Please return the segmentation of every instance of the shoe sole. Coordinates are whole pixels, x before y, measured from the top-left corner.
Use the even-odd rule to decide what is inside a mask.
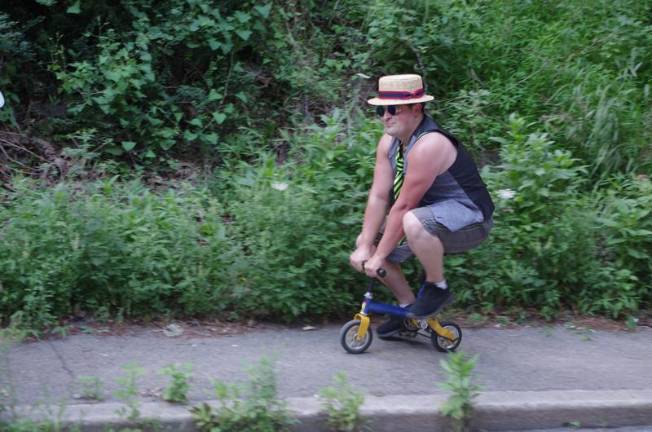
[[[381,339],[385,340],[389,340],[396,339],[397,336],[400,336],[400,333],[406,331],[406,329],[403,324],[403,327],[386,333],[382,333],[382,335],[380,332],[376,331],[377,336]]]
[[[390,332],[381,334],[377,332],[378,338],[385,340],[390,339],[390,340],[394,338],[402,331],[401,329],[397,329],[397,330]]]
[[[401,330],[396,332],[395,332],[390,335],[386,335],[382,336],[378,335],[379,339],[383,340],[392,341],[408,341],[410,342],[416,340],[417,331],[413,332],[406,330]]]
[[[382,340],[392,341],[396,341],[401,340],[398,334],[398,332],[390,335],[384,335],[382,336],[378,335],[378,338]]]
[[[439,313],[443,308],[449,305],[454,302],[454,296],[452,293],[449,298],[445,301],[434,311],[428,314],[424,315],[415,315],[408,312],[407,318],[417,319],[427,319],[432,317]]]
[[[425,338],[425,339],[431,340],[431,334],[429,331],[419,330],[404,330],[399,332],[395,335],[389,338],[380,338],[385,341],[400,342],[411,344],[421,344],[423,341],[419,339]]]

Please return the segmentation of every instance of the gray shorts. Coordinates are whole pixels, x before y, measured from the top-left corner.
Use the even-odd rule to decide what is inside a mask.
[[[427,231],[431,234],[438,237],[443,244],[445,254],[452,254],[464,252],[476,247],[487,238],[493,225],[492,219],[479,223],[473,223],[453,232],[440,223],[435,220],[432,212],[426,207],[413,209],[413,213],[419,220]],[[414,255],[407,244],[403,242],[395,248],[387,258],[390,262],[401,263]]]

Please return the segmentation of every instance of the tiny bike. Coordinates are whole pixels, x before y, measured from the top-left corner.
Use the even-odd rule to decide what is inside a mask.
[[[374,301],[372,291],[378,281],[373,277],[369,283],[367,291],[364,296],[360,312],[355,315],[354,319],[344,324],[340,332],[340,343],[347,352],[353,354],[360,354],[366,351],[372,343],[373,335],[370,325],[370,314],[380,314],[404,318],[404,329],[398,335],[401,339],[414,340],[419,336],[429,338],[434,348],[441,352],[452,352],[460,345],[462,338],[462,330],[457,324],[450,322],[440,322],[435,315],[422,319],[410,318],[407,311],[401,307],[380,302]],[[379,269],[378,275],[383,278],[387,272],[383,269]]]

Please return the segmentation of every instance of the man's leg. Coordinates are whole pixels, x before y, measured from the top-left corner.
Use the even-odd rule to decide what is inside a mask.
[[[387,275],[380,279],[393,293],[401,307],[406,308],[415,302],[414,294],[400,268],[400,264],[389,261],[386,261],[386,267]],[[400,332],[405,329],[404,324],[405,317],[391,316],[376,329],[379,338],[390,340]]]
[[[401,270],[399,264],[386,261],[386,267],[387,275],[383,278],[380,279],[392,292],[400,305],[409,305],[415,302],[415,297],[413,292]]]
[[[444,255],[444,246],[439,237],[428,232],[416,215],[411,210],[403,217],[403,226],[409,247],[423,266],[427,276],[421,287],[419,296],[410,311],[414,316],[421,317],[436,313],[453,299],[445,281],[443,261]]]
[[[403,226],[409,247],[416,256],[422,265],[426,273],[426,281],[436,283],[444,280],[444,268],[443,264],[444,252],[444,247],[440,239],[436,236],[429,233],[418,218],[412,212],[408,212],[403,219]]]
[[[413,255],[411,251],[406,246],[395,249],[386,261],[385,266],[387,273],[385,277],[379,278],[393,293],[401,307],[406,308],[414,303],[415,299],[414,294],[400,268],[399,263]],[[382,339],[390,340],[400,332],[405,329],[404,324],[405,317],[391,316],[376,329],[378,336]]]

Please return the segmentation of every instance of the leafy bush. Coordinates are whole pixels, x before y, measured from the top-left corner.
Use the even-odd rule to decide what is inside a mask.
[[[579,193],[586,180],[586,170],[565,150],[558,149],[546,135],[539,133],[526,134],[523,118],[511,117],[512,127],[509,139],[503,141],[501,151],[502,169],[487,171],[485,177],[496,196],[495,226],[486,245],[464,256],[450,257],[449,262],[463,290],[458,297],[468,304],[482,304],[488,307],[499,306],[532,306],[540,308],[545,317],[553,317],[564,307],[571,307],[584,312],[604,312],[617,316],[637,310],[641,303],[641,293],[645,292],[644,283],[638,284],[632,268],[633,255],[642,256],[634,251],[625,266],[617,262],[610,255],[611,244],[619,244],[614,234],[601,230],[596,205],[597,197],[588,197]],[[612,226],[638,238],[645,238],[646,230],[627,228],[626,221],[618,222],[620,214],[610,214]],[[644,204],[632,200],[629,205],[636,206]]]
[[[650,56],[652,28],[639,18],[649,13],[649,3],[625,0],[619,1],[548,3],[543,2],[452,4],[448,2],[434,2],[446,7],[442,12],[448,21],[458,23],[464,36],[455,41],[455,57],[445,59],[449,62],[462,58],[467,79],[461,86],[446,94],[436,106],[452,129],[458,131],[472,149],[492,149],[487,139],[501,129],[507,115],[516,112],[541,126],[555,142],[562,144],[587,166],[592,177],[599,178],[623,170],[639,169],[646,173],[650,167],[650,158],[643,144],[650,141],[649,130],[643,126],[650,115],[649,85],[652,70],[644,58]],[[438,59],[424,56],[423,63],[435,64]]]
[[[101,380],[95,376],[91,376],[83,375],[78,377],[77,381],[77,385],[80,393],[79,397],[82,399],[100,401],[104,399],[103,390],[103,385]]]
[[[116,397],[123,402],[124,406],[118,409],[117,413],[127,419],[135,422],[140,420],[141,414],[141,402],[139,398],[138,379],[145,374],[145,369],[134,363],[130,363],[122,367],[126,375],[121,376],[117,379],[119,386],[115,393]]]
[[[164,5],[156,2],[141,2],[127,7],[131,28],[120,33],[110,28],[101,34],[93,48],[95,54],[80,61],[68,62],[62,52],[59,62],[51,66],[61,84],[60,89],[70,102],[69,113],[83,117],[90,127],[96,127],[98,118],[108,116],[111,120],[101,130],[102,134],[111,138],[112,143],[101,150],[116,155],[137,150],[143,158],[150,159],[182,142],[205,153],[212,152],[220,140],[220,129],[243,120],[234,107],[249,102],[254,85],[242,86],[240,90],[229,93],[231,76],[236,75],[252,84],[241,63],[232,61],[234,54],[251,48],[265,37],[265,28],[260,22],[269,16],[270,6],[247,2],[238,8],[231,5],[214,8],[204,2],[171,0]],[[182,61],[193,59],[194,71],[184,77]],[[83,35],[90,45],[94,36],[90,31]]]
[[[35,131],[60,139],[84,129],[96,129],[98,137],[93,149],[107,158],[129,156],[129,160],[152,161],[161,156],[201,154],[206,161],[217,162],[242,125],[260,131],[265,145],[281,126],[311,123],[346,97],[360,99],[376,84],[372,81],[360,86],[350,78],[360,72],[371,76],[415,70],[425,76],[430,92],[438,96],[434,107],[474,150],[496,150],[488,140],[512,111],[541,124],[556,142],[564,142],[597,179],[638,166],[651,167],[644,143],[650,142],[650,132],[643,126],[650,116],[649,89],[652,28],[642,17],[649,15],[650,4],[634,0],[553,3],[453,2],[448,0],[416,1],[412,0],[359,2],[344,0],[326,9],[312,0],[223,2],[216,6],[204,0],[145,1],[115,5],[96,0],[65,5],[57,1],[43,1],[38,8],[14,1],[0,8],[0,26],[6,33],[0,52],[7,65],[0,86],[11,84],[11,94],[21,112],[16,125],[35,120]],[[30,106],[31,99],[55,101]]]
[[[0,231],[0,280],[4,289],[0,292],[0,310],[4,319],[20,310],[29,328],[42,328],[64,317],[82,312],[129,317],[157,316],[163,314],[227,314],[232,317],[247,314],[290,321],[303,314],[317,317],[345,312],[361,292],[361,278],[349,268],[347,258],[360,225],[366,190],[359,184],[372,173],[374,136],[363,127],[352,141],[344,141],[342,113],[336,113],[323,119],[331,125],[325,129],[315,128],[294,139],[305,139],[302,156],[310,159],[306,163],[277,166],[272,158],[255,165],[243,164],[238,173],[216,181],[219,201],[203,188],[181,183],[176,188],[154,192],[138,182],[122,183],[115,178],[85,184],[83,188],[65,182],[43,191],[27,180],[16,181],[14,193],[6,194],[6,207],[0,209],[0,218],[5,222]]]
[[[439,362],[446,375],[446,381],[440,384],[441,388],[450,392],[450,396],[441,408],[441,412],[452,419],[452,424],[454,432],[465,432],[470,430],[473,408],[473,400],[478,394],[480,387],[472,382],[472,374],[477,362],[477,356],[470,358],[462,352],[448,354],[448,358]]]
[[[7,7],[0,28],[7,28],[11,36],[7,54],[11,70],[23,70],[28,63],[36,69],[45,94],[35,94],[29,80],[17,73],[8,78],[13,87],[24,82],[17,94],[24,106],[31,97],[56,100],[47,110],[36,110],[35,126],[38,133],[64,140],[70,135],[86,129],[95,129],[97,137],[91,149],[106,158],[151,163],[177,154],[194,160],[198,155],[209,164],[219,161],[225,148],[242,126],[255,128],[267,138],[276,131],[276,123],[287,125],[287,118],[302,122],[328,110],[340,97],[350,91],[349,69],[354,65],[348,51],[365,45],[359,32],[343,18],[341,9],[356,9],[347,3],[332,8],[322,8],[314,18],[308,12],[317,6],[310,0],[300,0],[289,5],[282,2],[266,1],[222,2],[218,5],[202,0],[167,0],[163,2],[143,1],[111,6],[102,0],[93,0],[64,8],[57,2],[43,2],[41,7],[33,8],[20,4]],[[38,48],[30,59],[10,55],[22,44],[33,44]],[[28,23],[43,22],[31,29]]]
[[[345,373],[342,372],[335,375],[335,386],[325,388],[319,393],[323,399],[322,406],[328,416],[328,423],[332,431],[341,432],[356,432],[366,430],[365,420],[361,417],[360,408],[364,401],[364,395],[353,388],[349,383]]]
[[[370,139],[361,131],[361,142],[340,142],[342,124],[325,117],[331,125],[323,129],[312,129],[309,134],[294,139],[305,139],[301,157],[305,157],[306,163],[277,166],[269,156],[256,167],[247,166],[237,175],[228,180],[231,187],[225,198],[234,242],[243,248],[246,273],[241,281],[238,296],[238,307],[252,314],[289,320],[306,313],[317,315],[339,313],[352,303],[352,293],[361,293],[359,280],[348,264],[348,257],[361,222],[361,211],[367,191],[360,185],[361,177],[368,176],[373,158],[373,149]]]
[[[156,194],[135,183],[121,185],[112,180],[91,184],[84,190],[76,190],[72,185],[60,184],[56,188],[40,191],[27,181],[16,182],[16,192],[9,197],[8,207],[1,214],[4,224],[0,230],[0,272],[3,289],[0,295],[0,310],[4,319],[17,311],[23,311],[26,325],[37,328],[53,323],[59,318],[81,311],[119,313],[125,316],[148,316],[176,311],[191,314],[214,313],[227,308],[232,298],[229,293],[238,273],[237,249],[228,242],[220,215],[221,206],[203,190],[188,187]]]
[[[607,311],[613,315],[620,315],[629,310],[636,310],[639,306],[652,304],[652,293],[649,288],[649,282],[652,278],[652,261],[649,257],[652,253],[652,223],[649,216],[652,208],[652,184],[647,176],[639,176],[634,178],[614,179],[611,186],[602,195],[598,209],[598,220],[601,261],[610,263],[610,267],[602,272],[610,270],[617,275],[622,282],[615,286],[607,282],[598,301],[601,306],[599,310]],[[586,297],[595,296],[595,293],[586,293]]]
[[[295,420],[290,415],[283,401],[278,398],[277,394],[275,373],[271,362],[267,359],[263,359],[249,371],[250,380],[242,386],[226,384],[222,382],[217,382],[215,387],[216,395],[220,405],[216,410],[205,403],[191,409],[194,421],[200,431],[221,432],[241,431],[246,432],[277,432],[288,431]]]
[[[192,369],[191,365],[185,364],[180,366],[173,364],[171,364],[162,369],[161,373],[168,376],[170,378],[170,382],[163,392],[163,399],[169,402],[178,403],[183,403],[187,402],[187,395],[189,388],[189,382],[191,378],[191,373]]]
[[[0,89],[3,93],[6,100],[6,104],[0,112],[0,122],[10,124],[16,128],[18,125],[15,116],[13,106],[15,102],[17,102],[15,86],[11,85],[16,76],[24,72],[18,66],[18,62],[29,62],[33,56],[33,52],[30,43],[27,41],[18,24],[10,18],[7,14],[0,12],[0,33],[4,35],[0,41],[0,64],[3,66],[0,70]],[[13,59],[13,61],[6,62],[6,59]]]
[[[22,312],[28,325],[37,327],[82,310],[130,316],[220,313],[291,319],[304,314],[328,315],[346,309],[363,280],[349,269],[345,260],[360,224],[380,128],[358,109],[383,73],[421,72],[436,100],[427,107],[446,128],[454,132],[486,167],[486,179],[497,199],[496,225],[488,243],[477,251],[448,259],[459,296],[466,305],[537,306],[549,317],[562,308],[620,316],[650,305],[649,178],[652,166],[650,155],[652,26],[646,19],[652,5],[637,0],[546,2],[454,2],[449,0],[339,1],[327,8],[314,0],[221,2],[217,6],[205,0],[177,0],[128,2],[39,0],[36,5],[11,0],[0,5],[0,86],[9,101],[0,112],[0,176],[3,180],[38,165],[38,175],[51,179],[54,165],[65,182],[47,192],[19,179],[0,211],[0,313],[5,321],[15,312]],[[183,185],[177,190],[153,192],[140,185],[108,180],[114,174],[139,176],[155,170],[180,177],[186,166],[201,167],[211,180],[209,187]],[[35,136],[54,141],[46,156]],[[71,182],[104,179],[84,186]]]

